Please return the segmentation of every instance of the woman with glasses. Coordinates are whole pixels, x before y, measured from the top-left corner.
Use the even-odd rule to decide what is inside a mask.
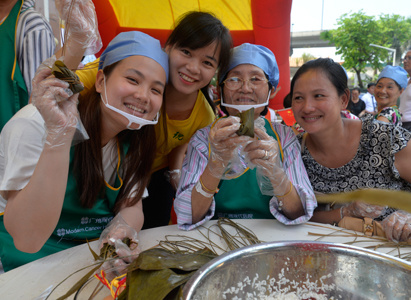
[[[183,165],[181,178],[175,202],[175,206],[179,227],[185,230],[190,230],[213,218],[223,217],[234,218],[275,218],[286,225],[303,223],[309,220],[317,204],[300,155],[300,148],[292,129],[279,124],[272,124],[263,117],[267,111],[270,95],[276,89],[279,79],[279,72],[274,54],[266,47],[249,44],[244,44],[233,49],[228,69],[220,73],[219,80],[221,91],[221,105],[227,116],[219,119],[211,125],[200,130],[191,138]],[[251,123],[249,127],[236,115],[240,112],[244,114],[251,114]],[[241,135],[247,130],[250,135]]]

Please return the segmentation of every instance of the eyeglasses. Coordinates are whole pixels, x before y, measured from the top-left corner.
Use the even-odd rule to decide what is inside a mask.
[[[228,78],[224,81],[223,82],[225,86],[226,87],[231,90],[236,90],[241,88],[245,82],[249,82],[251,89],[255,89],[262,86],[269,81],[267,80],[269,79],[258,77],[259,76],[254,76],[247,80],[237,77],[232,77]]]
[[[411,62],[411,56],[406,56],[402,59],[405,61],[406,60],[410,60]]]

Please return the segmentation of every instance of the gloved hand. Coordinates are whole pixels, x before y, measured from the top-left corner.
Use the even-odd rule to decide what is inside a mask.
[[[290,182],[282,166],[278,142],[266,133],[264,129],[258,128],[261,126],[255,126],[254,130],[255,134],[259,139],[255,139],[244,148],[244,152],[246,152],[248,158],[252,164],[257,166],[257,180],[259,184],[261,192],[266,195],[272,195],[281,196],[287,193],[290,189]]]
[[[133,260],[137,258],[141,250],[139,246],[138,234],[135,229],[129,226],[121,216],[120,214],[117,214],[104,230],[101,235],[99,241],[100,250],[106,244],[113,246],[118,257],[114,259],[107,258],[106,262],[103,264],[102,268],[106,273],[107,278],[111,280],[112,279],[127,272],[127,267]],[[130,246],[124,243],[125,238],[130,239]]]
[[[181,170],[179,169],[175,169],[166,172],[166,177],[174,189],[175,190],[177,190],[180,180],[181,176]]]
[[[78,119],[78,112],[77,108],[78,98],[78,94],[74,95],[68,88],[69,84],[54,77],[50,77],[51,71],[48,66],[54,62],[55,56],[44,62],[38,69],[33,79],[33,89],[31,95],[31,102],[39,111],[43,118],[46,126],[47,134],[45,143],[53,147],[69,143],[70,145],[76,130]]]
[[[92,0],[55,0],[55,4],[61,19],[65,21],[65,43],[68,42],[65,51],[71,51],[78,52],[79,44],[85,52],[84,55],[89,55],[97,53],[102,48],[102,43],[100,35],[98,31],[98,23],[94,5]]]
[[[411,242],[411,214],[407,212],[399,210],[391,214],[381,222],[383,228],[385,232],[387,239],[392,241],[399,242]]]
[[[381,206],[376,205],[372,205],[362,202],[358,201],[354,201],[356,202],[353,202],[348,205],[341,208],[341,217],[349,216],[354,217],[362,218],[367,217],[372,219],[376,218],[382,214],[385,208]]]
[[[208,165],[212,175],[217,178],[221,178],[229,163],[235,154],[235,151],[238,146],[249,142],[251,138],[247,136],[238,136],[236,133],[240,127],[240,117],[230,116],[228,117],[219,119],[211,129],[208,137],[210,145],[210,159]]]

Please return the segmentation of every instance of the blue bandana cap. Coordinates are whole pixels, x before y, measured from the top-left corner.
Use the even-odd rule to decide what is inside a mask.
[[[399,66],[395,66],[387,65],[381,72],[378,77],[377,83],[381,78],[389,78],[395,81],[400,87],[405,89],[407,86],[408,80],[407,76],[407,72],[401,67]]]
[[[225,78],[228,72],[237,66],[243,64],[251,64],[260,68],[261,68],[268,77],[268,81],[276,88],[279,82],[279,71],[275,56],[272,51],[265,47],[264,46],[246,43],[243,44],[232,49],[232,56],[229,65],[228,69],[220,76],[220,85]]]
[[[100,57],[98,69],[102,69],[107,66],[131,56],[144,56],[152,59],[161,65],[166,74],[166,79],[168,82],[169,69],[168,55],[162,50],[160,41],[144,33],[136,31],[129,31],[127,32],[123,32],[117,35],[108,45]]]

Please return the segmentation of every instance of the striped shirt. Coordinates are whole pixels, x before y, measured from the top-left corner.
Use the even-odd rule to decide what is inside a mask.
[[[215,200],[213,199],[212,203],[204,219],[192,225],[191,197],[191,192],[207,165],[209,153],[208,142],[208,137],[211,127],[211,125],[197,131],[195,135],[191,138],[183,164],[181,180],[174,203],[179,228],[185,230],[191,230],[203,224],[212,218],[215,214]],[[275,196],[270,200],[269,208],[272,215],[279,221],[284,224],[289,225],[298,224],[306,222],[312,217],[313,212],[317,205],[313,190],[301,158],[301,153],[300,146],[292,129],[286,126],[276,123],[272,123],[274,129],[277,133],[280,139],[284,155],[283,167],[288,177],[294,186],[300,198],[306,214],[294,220],[290,220],[278,210],[278,202]]]
[[[25,81],[28,93],[30,95],[32,88],[32,83],[31,83],[37,69],[44,60],[54,55],[55,49],[55,40],[51,26],[41,14],[34,10],[34,0],[25,0],[22,6],[18,22],[16,33],[16,46],[17,58],[21,72]]]

